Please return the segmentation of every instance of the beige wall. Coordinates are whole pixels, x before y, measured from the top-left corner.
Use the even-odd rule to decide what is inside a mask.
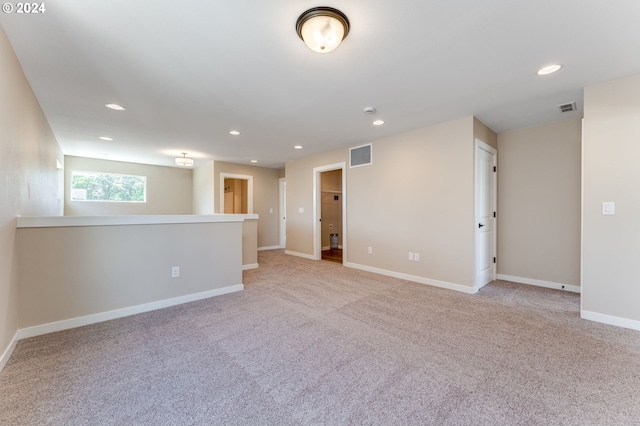
[[[497,134],[485,125],[481,121],[474,117],[473,121],[473,125],[474,139],[479,139],[492,147],[497,150],[498,148],[498,139]]]
[[[17,235],[17,250],[20,279],[20,296],[19,327],[24,328],[66,320],[242,284],[242,222],[209,223],[33,228],[19,228]],[[180,278],[171,278],[172,266],[180,266]]]
[[[192,170],[173,167],[169,167],[69,156],[65,156],[65,205],[64,214],[69,216],[80,215],[176,215],[191,214],[193,205],[192,199],[193,187]],[[97,202],[77,201],[70,201],[71,171],[80,171],[99,172],[147,176],[146,203]]]
[[[428,127],[377,141],[373,145],[373,165],[349,169],[347,179],[347,209],[348,261],[355,263],[439,281],[470,287],[474,285],[474,159],[473,117]],[[420,253],[420,262],[408,261],[408,252]],[[369,246],[373,247],[373,255],[366,254]]]
[[[582,316],[590,313],[598,315],[595,319],[606,322],[606,316],[634,322],[635,327],[640,329],[640,269],[638,265],[640,248],[640,74],[585,88],[584,106],[583,161],[583,246],[582,269]],[[615,215],[602,215],[602,202],[615,202]]]
[[[315,168],[347,161],[349,152],[347,148],[307,157],[286,163],[286,250],[308,256],[313,256],[314,252],[313,241],[313,192],[313,169]],[[299,209],[303,209],[302,214]]]
[[[197,215],[210,214],[214,214],[214,197],[216,192],[214,188],[214,162],[212,161],[193,169],[193,190],[192,194],[193,202],[193,214]]]
[[[373,165],[347,169],[346,183],[347,217],[346,225],[347,245],[347,260],[351,264],[409,275],[431,281],[459,285],[470,290],[474,283],[474,121],[472,116],[402,134],[373,142]],[[348,161],[348,148],[289,162],[286,166],[287,186],[287,250],[309,256],[313,256],[313,168]],[[421,262],[408,261],[408,252],[421,253]],[[367,248],[373,247],[373,255],[368,255]],[[305,213],[299,213],[299,208],[303,208]]]
[[[581,160],[581,120],[578,119],[498,134],[498,273],[530,280],[538,280],[550,283],[580,286],[580,210]]]
[[[1,26],[0,28],[0,111],[0,364],[3,360],[2,356],[8,348],[18,328],[18,314],[17,257],[14,250],[16,227],[16,215],[62,215],[62,198],[58,199],[58,173],[56,160],[64,165],[64,158],[40,107]]]
[[[258,255],[257,251],[258,245],[257,241],[258,225],[258,220],[245,217],[244,221],[242,224],[242,264],[245,269],[250,269],[258,265]]]
[[[259,215],[258,224],[258,247],[261,248],[279,246],[278,224],[278,212],[279,204],[278,200],[279,188],[279,170],[276,169],[236,164],[214,161],[214,188],[215,192],[214,201],[214,212],[220,213],[220,173],[253,176],[253,213]]]

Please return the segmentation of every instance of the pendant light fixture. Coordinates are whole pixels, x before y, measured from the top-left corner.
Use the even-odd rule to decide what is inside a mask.
[[[182,153],[183,157],[179,157],[175,158],[175,164],[179,166],[188,167],[193,166],[193,159],[187,158],[186,157],[187,153],[183,152]]]
[[[320,53],[328,53],[335,49],[348,34],[350,26],[348,18],[339,10],[329,7],[315,7],[304,12],[298,19],[296,23],[296,30],[299,36],[311,50]]]

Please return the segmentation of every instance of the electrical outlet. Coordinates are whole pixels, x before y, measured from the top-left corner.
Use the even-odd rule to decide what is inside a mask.
[[[408,260],[411,261],[415,260],[414,259],[414,254],[413,252],[409,252],[408,256]]]
[[[180,268],[179,266],[175,266],[171,268],[171,274],[172,278],[176,278],[180,276]]]
[[[302,207],[299,208],[299,213],[304,213],[304,208]]]
[[[420,260],[420,254],[418,253],[414,253],[414,261],[419,262]]]
[[[270,214],[274,213],[273,212],[273,208],[270,208],[269,211]]]
[[[368,247],[368,254],[373,254],[373,249],[372,247]]]

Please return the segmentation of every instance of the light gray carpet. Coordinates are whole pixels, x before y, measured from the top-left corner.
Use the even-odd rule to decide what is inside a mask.
[[[579,295],[504,282],[494,282],[475,295],[467,295],[346,268],[331,262],[311,261],[273,252],[260,252],[260,269],[245,272],[246,291],[21,341],[0,377],[0,425],[15,425],[475,425],[640,425],[640,333],[579,319]]]

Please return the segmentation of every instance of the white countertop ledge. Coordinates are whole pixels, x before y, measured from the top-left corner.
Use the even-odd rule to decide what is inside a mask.
[[[147,225],[164,224],[218,223],[231,222],[242,222],[246,219],[259,219],[257,214],[216,214],[212,215],[127,215],[105,216],[49,216],[17,217],[17,228],[71,227],[93,226]]]

